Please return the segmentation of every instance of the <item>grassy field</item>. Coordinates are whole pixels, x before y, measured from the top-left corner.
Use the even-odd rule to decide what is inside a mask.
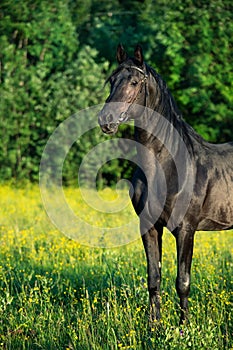
[[[15,189],[5,185],[0,187],[0,313],[0,349],[24,349],[66,350],[77,349],[83,350],[126,349],[206,349],[210,350],[233,349],[233,232],[196,233],[195,248],[192,270],[192,284],[190,300],[190,316],[188,325],[184,329],[184,335],[180,336],[178,325],[179,313],[178,301],[175,290],[176,258],[174,239],[170,233],[165,232],[163,250],[162,313],[162,320],[160,325],[151,329],[148,324],[148,298],[146,282],[146,261],[142,245],[140,240],[118,248],[107,249],[85,247],[58,232],[47,217],[42,205],[38,188],[28,186],[23,189]],[[67,196],[79,212],[86,212],[77,190],[67,189]],[[99,214],[92,213],[92,220],[100,220]],[[109,190],[103,195],[111,197],[111,191]],[[127,216],[134,215],[130,207]]]

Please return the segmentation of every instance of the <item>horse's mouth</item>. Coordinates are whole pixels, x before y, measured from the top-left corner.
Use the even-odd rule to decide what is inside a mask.
[[[111,124],[107,124],[101,125],[101,128],[104,133],[108,135],[112,135],[116,134],[116,133],[118,130],[118,124],[114,123],[109,123]]]

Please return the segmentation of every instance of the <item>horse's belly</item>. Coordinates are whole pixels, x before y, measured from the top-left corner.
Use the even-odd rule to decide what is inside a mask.
[[[231,229],[233,228],[233,223],[226,223],[206,218],[200,222],[198,226],[197,231],[215,231]]]
[[[201,219],[198,226],[198,230],[224,230],[228,229],[233,226],[233,204],[232,200],[233,196],[233,184],[232,179],[227,172],[223,172],[224,176],[220,179],[213,179],[209,183],[206,190],[204,202],[203,202],[200,215]]]
[[[199,223],[198,228],[198,230],[225,230],[230,228],[233,227],[233,203],[227,200],[223,203],[220,203],[222,202],[216,200],[214,203],[210,203],[209,206],[205,206],[205,210],[203,210],[202,214],[202,218]]]

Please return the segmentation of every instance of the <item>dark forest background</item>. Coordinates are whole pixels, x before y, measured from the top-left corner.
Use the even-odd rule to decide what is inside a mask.
[[[4,181],[28,179],[32,181],[38,181],[41,155],[49,136],[61,122],[79,110],[102,103],[106,97],[107,90],[103,88],[105,80],[111,70],[116,66],[115,58],[116,46],[121,42],[131,53],[138,42],[143,46],[145,60],[160,73],[168,85],[186,121],[190,124],[206,139],[212,142],[225,142],[233,139],[233,8],[232,1],[211,0],[208,2],[204,0],[175,0],[168,1],[136,0],[80,0],[76,1],[68,0],[23,0],[2,0],[0,6],[0,180]],[[96,144],[104,138],[99,129],[84,136],[82,142],[78,142],[72,147],[64,167],[64,180],[66,184],[72,184],[76,182],[77,166],[92,143]],[[124,175],[129,176],[132,170],[128,163],[116,159],[99,171],[98,177],[100,182],[110,184]],[[123,127],[120,132],[126,132]]]

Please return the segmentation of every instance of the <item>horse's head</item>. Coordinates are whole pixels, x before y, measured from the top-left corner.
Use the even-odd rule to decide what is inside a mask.
[[[120,124],[126,121],[130,118],[134,118],[136,112],[135,110],[137,105],[144,105],[145,101],[146,85],[147,76],[146,69],[143,59],[143,55],[141,47],[137,45],[134,52],[134,57],[129,58],[121,44],[117,49],[117,60],[119,64],[118,67],[107,80],[111,84],[110,94],[103,108],[100,112],[98,117],[99,123],[103,131],[108,134],[113,134],[117,132],[119,124]]]

